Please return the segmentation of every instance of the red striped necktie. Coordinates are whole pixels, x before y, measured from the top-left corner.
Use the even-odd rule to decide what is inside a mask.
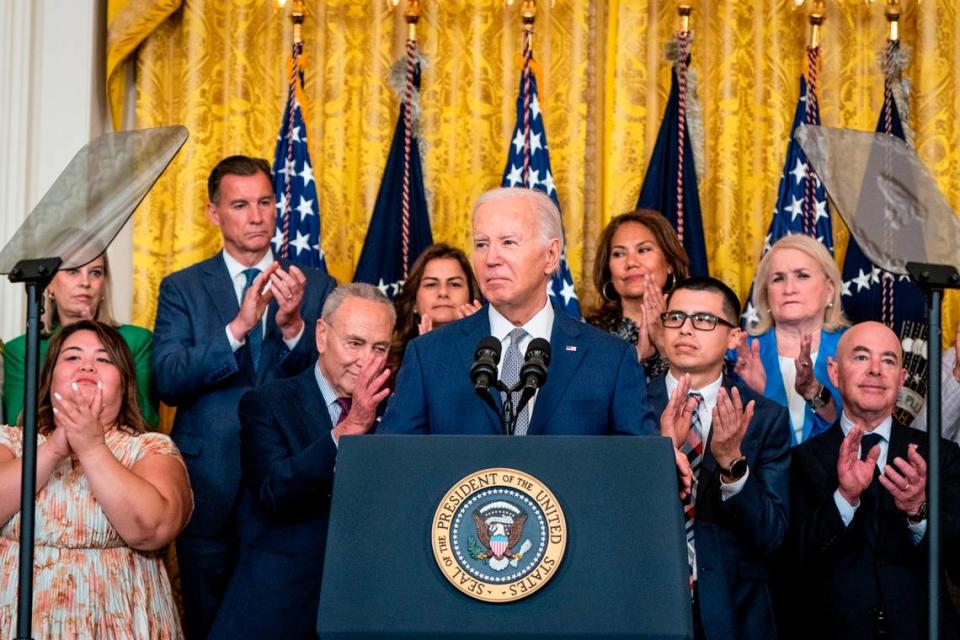
[[[694,535],[695,509],[700,467],[703,459],[703,444],[701,420],[698,409],[703,400],[703,396],[698,392],[691,392],[687,395],[696,399],[696,403],[692,409],[691,424],[687,437],[681,448],[681,452],[686,455],[692,472],[693,478],[690,495],[683,502],[683,507],[685,519],[685,527],[690,575],[691,594],[693,589],[695,558]]]

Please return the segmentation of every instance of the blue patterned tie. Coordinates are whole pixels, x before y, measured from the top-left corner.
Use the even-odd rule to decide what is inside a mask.
[[[695,556],[694,535],[695,513],[696,499],[700,469],[703,457],[702,423],[699,413],[699,407],[703,400],[703,396],[698,392],[689,392],[688,397],[696,398],[696,402],[692,410],[690,430],[685,441],[681,447],[681,452],[686,455],[693,474],[691,493],[683,502],[689,568],[691,593],[695,576]]]
[[[503,382],[508,388],[512,388],[519,380],[520,372],[523,362],[523,358],[520,352],[519,344],[528,334],[523,328],[516,328],[508,334],[510,342],[504,358],[501,377]],[[529,403],[517,416],[514,433],[516,435],[526,435],[529,423]],[[515,408],[519,400],[521,393],[517,390],[512,396]],[[501,394],[506,403],[506,393]]]
[[[261,321],[245,335],[255,372],[257,370],[262,348],[263,334],[262,321]],[[261,271],[256,268],[247,268],[242,273],[246,278],[246,282],[241,297],[241,304],[251,286],[256,278],[260,275]]]

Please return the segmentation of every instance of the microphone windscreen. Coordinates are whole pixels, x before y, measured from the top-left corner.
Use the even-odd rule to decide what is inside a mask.
[[[499,339],[492,336],[485,337],[478,343],[475,354],[475,360],[481,356],[482,352],[487,351],[491,353],[494,363],[498,364],[501,357],[502,345]]]
[[[543,360],[544,366],[548,366],[550,362],[551,352],[551,347],[549,342],[542,338],[534,338],[528,345],[525,358],[528,359],[535,354]]]

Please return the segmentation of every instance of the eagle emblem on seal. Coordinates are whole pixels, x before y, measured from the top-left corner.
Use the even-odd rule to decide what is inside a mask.
[[[517,567],[519,561],[532,545],[529,539],[520,544],[528,514],[515,504],[501,499],[486,504],[473,511],[472,515],[476,530],[476,538],[470,536],[468,542],[468,551],[474,560],[486,562],[491,569],[502,572],[507,566]]]

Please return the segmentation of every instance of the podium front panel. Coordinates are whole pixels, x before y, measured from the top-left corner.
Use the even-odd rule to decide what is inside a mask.
[[[686,548],[673,451],[668,439],[656,437],[589,437],[413,436],[374,435],[342,438],[337,462],[318,625],[321,638],[475,638],[492,636],[556,638],[686,638],[692,636]],[[463,476],[492,467],[508,467],[531,475],[548,487],[560,504],[566,521],[566,551],[551,580],[529,597],[506,603],[487,603],[469,597],[450,584],[435,561],[431,535],[434,516],[443,497]]]

